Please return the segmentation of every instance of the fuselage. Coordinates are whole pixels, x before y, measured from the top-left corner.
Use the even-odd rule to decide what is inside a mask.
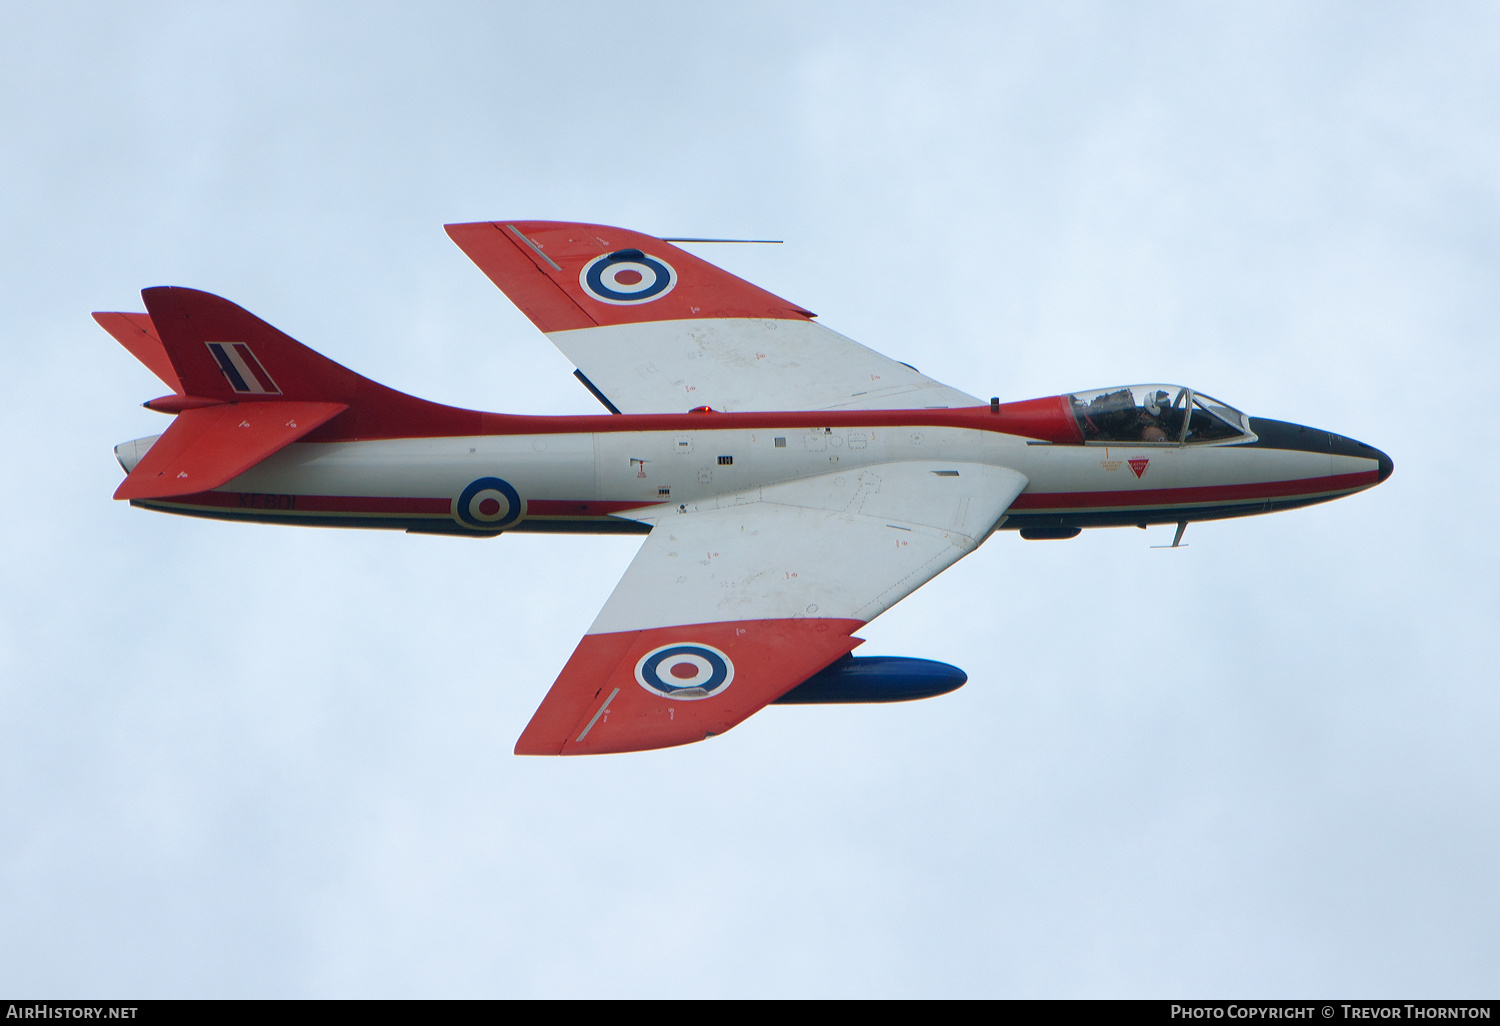
[[[1147,383],[989,404],[823,327],[810,313],[659,239],[608,226],[526,221],[448,225],[449,234],[566,357],[609,415],[535,418],[462,409],[410,396],[346,369],[218,295],[166,286],[142,290],[146,313],[95,313],[96,320],[173,391],[144,405],[176,417],[162,434],[115,447],[127,474],[113,496],[150,509],[220,519],[489,537],[509,531],[648,534],[516,743],[517,755],[597,754],[667,748],[724,733],[769,703],[901,701],[949,692],[967,678],[960,669],[917,659],[853,657],[858,630],[1004,528],[1030,539],[1071,538],[1086,528],[1177,523],[1176,548],[1188,522],[1250,515],[1326,501],[1381,483],[1392,464],[1379,450],[1326,431],[1255,418],[1185,386]]]
[[[474,414],[474,433],[430,437],[348,438],[323,429],[289,446],[216,490],[165,499],[134,500],[136,505],[180,514],[275,523],[388,529],[480,536],[508,530],[598,533],[646,533],[652,516],[707,499],[836,471],[907,460],[992,464],[1020,472],[1030,482],[998,526],[1033,538],[1070,537],[1082,528],[1177,523],[1249,515],[1323,502],[1373,486],[1389,477],[1392,461],[1377,449],[1323,430],[1242,415],[1234,437],[1193,441],[1185,424],[1179,439],[1085,439],[1086,408],[1075,395],[960,409],[534,417]],[[127,470],[152,441],[144,438],[116,450]]]

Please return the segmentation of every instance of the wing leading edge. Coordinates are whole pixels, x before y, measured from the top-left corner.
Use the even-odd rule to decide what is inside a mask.
[[[978,405],[979,401],[812,321],[813,314],[668,243],[645,234],[607,226],[535,221],[448,224],[448,235],[580,370],[594,390],[622,413],[680,412],[704,405],[723,411],[954,407]]]
[[[516,754],[594,754],[646,750],[689,743],[726,731],[861,643],[852,633],[977,547],[1028,482],[1023,475],[1007,469],[977,464],[902,462],[871,466],[857,473],[830,474],[725,496],[693,507],[654,507],[638,517],[654,524],[652,532],[520,737]]]

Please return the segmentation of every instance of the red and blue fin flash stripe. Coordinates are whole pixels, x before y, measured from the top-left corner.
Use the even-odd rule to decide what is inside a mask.
[[[246,343],[206,342],[208,347],[233,390],[240,394],[275,395],[282,393]]]

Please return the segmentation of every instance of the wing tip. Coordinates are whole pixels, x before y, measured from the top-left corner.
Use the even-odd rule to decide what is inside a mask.
[[[474,221],[472,222],[456,222],[444,224],[443,228],[450,237],[456,240],[459,235],[481,230],[488,228],[497,230],[501,229],[502,222],[490,221]]]
[[[513,749],[513,754],[517,756],[558,756],[562,754],[562,742],[542,743],[533,738],[529,738],[527,733],[523,733],[516,743]]]

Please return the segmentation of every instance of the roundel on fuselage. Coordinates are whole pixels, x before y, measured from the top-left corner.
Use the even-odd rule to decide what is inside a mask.
[[[512,525],[520,519],[524,511],[524,505],[517,492],[509,483],[499,478],[489,477],[478,479],[468,485],[454,502],[453,515],[465,526],[478,530],[500,530]]]
[[[723,692],[733,682],[734,666],[729,657],[716,648],[698,643],[678,643],[653,649],[638,661],[635,671],[636,680],[647,691],[664,698],[687,701],[709,698]]]
[[[653,301],[665,295],[676,286],[676,271],[664,261],[635,249],[624,249],[595,258],[587,263],[580,272],[580,285],[591,298],[612,305],[634,305]]]

